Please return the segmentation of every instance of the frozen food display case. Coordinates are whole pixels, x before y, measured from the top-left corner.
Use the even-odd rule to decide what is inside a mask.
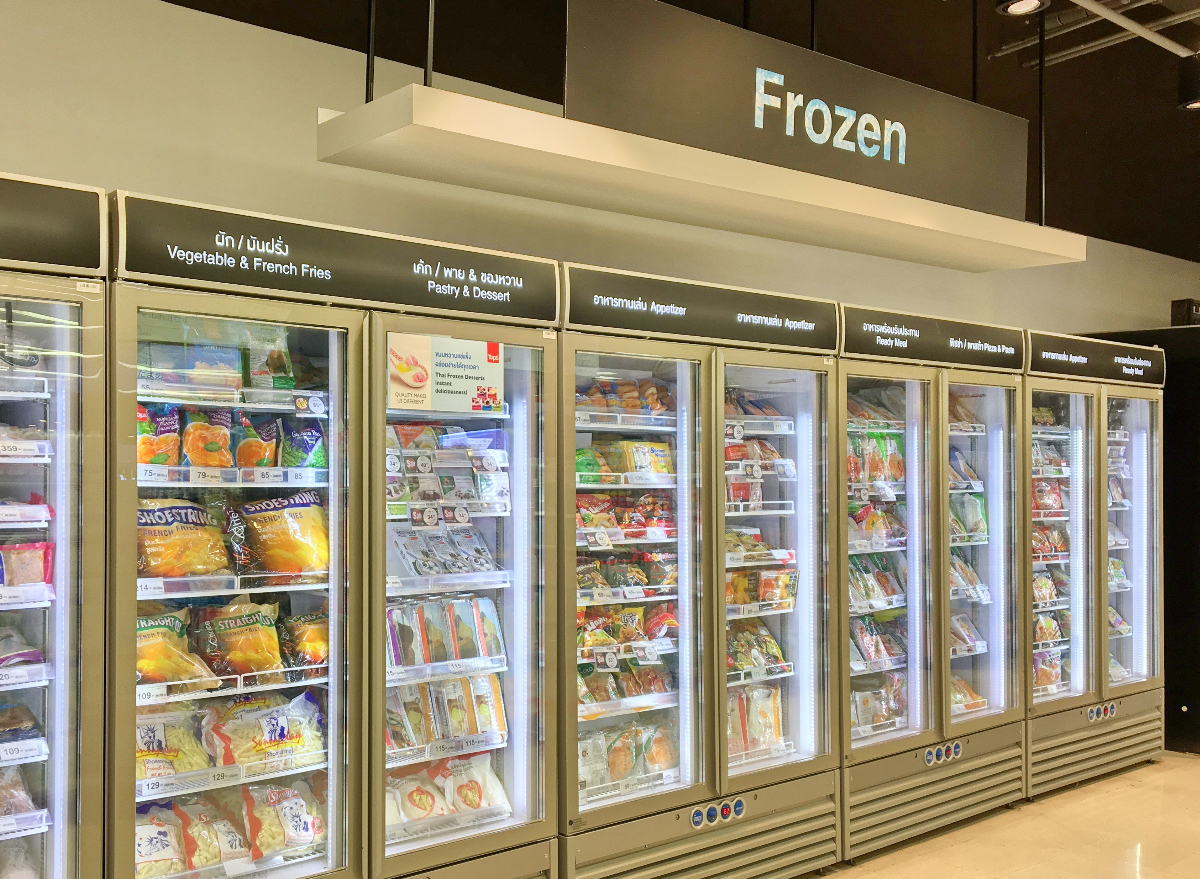
[[[1028,383],[1032,478],[1032,700],[1028,725],[1030,797],[1160,756],[1163,747],[1161,580],[1160,408],[1166,363],[1161,349],[1030,331]]]
[[[349,500],[360,495],[359,459],[349,428],[359,417],[363,313],[116,283],[113,294],[112,439],[112,603],[109,853],[114,874],[139,876],[204,876],[248,872],[293,877],[349,869],[358,820],[357,744],[361,666],[349,622],[359,615],[359,511]]]
[[[829,465],[836,373],[832,359],[732,351],[722,350],[723,390],[718,434],[723,436],[724,503],[718,506],[725,544],[718,558],[722,575],[725,667],[719,703],[727,708],[724,729],[725,789],[739,789],[827,769],[841,759],[835,748],[839,667],[834,662],[836,637],[832,622],[838,611],[829,601],[837,567],[829,552],[832,469]]]
[[[506,849],[553,835],[557,807],[552,766],[555,750],[553,701],[556,597],[551,588],[557,536],[545,514],[555,495],[554,423],[557,362],[555,335],[527,329],[376,314],[372,316],[373,456],[372,532],[379,543],[372,576],[373,665],[376,676],[370,691],[372,822],[382,833],[380,871],[395,875]]]
[[[87,879],[101,876],[103,845],[103,685],[105,611],[104,445],[106,210],[103,190],[11,175],[0,177],[0,325],[0,625],[4,645],[0,674],[0,874],[31,879]]]

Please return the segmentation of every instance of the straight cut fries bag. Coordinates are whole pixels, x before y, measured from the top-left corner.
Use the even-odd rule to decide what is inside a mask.
[[[174,713],[155,716],[147,722],[139,723],[136,730],[136,749],[135,770],[137,779],[153,778],[206,769],[211,765],[209,755],[197,737],[191,715],[187,713]]]
[[[188,867],[185,859],[182,829],[177,818],[171,810],[155,806],[143,812],[139,810],[135,817],[134,828],[134,845],[135,879],[153,879],[186,871]]]
[[[280,851],[287,851],[289,856],[296,857],[313,852],[318,845],[324,842],[326,836],[323,809],[316,799],[308,783],[303,780],[294,780],[289,788],[275,784],[242,785],[244,823],[248,833],[252,860],[257,860]]]
[[[215,711],[204,718],[204,740],[219,766],[240,765],[247,776],[301,769],[324,762],[325,752],[321,710],[314,696],[306,691],[285,705],[247,713],[237,719],[225,722],[215,722]]]
[[[269,499],[243,505],[238,509],[246,523],[247,535],[251,550],[257,558],[259,569],[268,572],[293,573],[323,572],[329,568],[329,544],[325,512],[320,497],[315,491],[305,490],[286,498]]]
[[[188,650],[187,629],[190,610],[185,609],[137,618],[136,625],[136,659],[137,680],[138,684],[189,682],[181,691],[218,688],[221,683],[200,658]]]
[[[256,674],[252,684],[283,683],[283,675],[264,675],[260,672],[282,670],[284,666],[275,623],[278,615],[278,605],[253,605],[241,597],[218,611],[208,621],[219,659],[219,673],[226,675],[239,675]],[[216,669],[217,662],[209,662]]]
[[[230,564],[220,530],[204,508],[190,500],[167,498],[141,498],[137,516],[138,577],[181,577],[209,574],[227,568]]]
[[[202,798],[187,798],[175,799],[171,810],[176,817],[182,830],[184,850],[189,869],[196,870],[220,864],[241,861],[249,868],[250,851],[240,831],[233,822],[224,817],[216,805]]]

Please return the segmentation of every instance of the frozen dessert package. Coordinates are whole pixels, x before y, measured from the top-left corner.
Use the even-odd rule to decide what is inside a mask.
[[[421,638],[424,644],[428,662],[433,663],[447,662],[454,658],[451,633],[443,602],[430,600],[421,602],[417,607]]]
[[[479,732],[475,716],[473,699],[469,682],[464,678],[435,682],[429,685],[429,693],[436,724],[447,738],[460,738]]]
[[[586,731],[581,731],[578,740],[578,769],[579,787],[581,791],[610,784],[607,750],[604,733],[599,730]]]
[[[481,644],[484,655],[491,657],[505,656],[505,647],[503,637],[503,632],[494,602],[489,598],[481,597],[474,600],[481,638]]]
[[[424,533],[425,545],[433,554],[448,573],[455,574],[469,573],[474,567],[470,561],[449,538],[448,533],[441,531]]]
[[[430,662],[422,635],[420,616],[417,604],[410,602],[401,602],[389,605],[385,613],[388,636],[388,659],[391,666],[410,667]]]
[[[496,565],[486,542],[480,530],[472,525],[463,527],[453,527],[448,530],[449,535],[460,552],[467,560],[472,570],[480,572],[496,570]]]
[[[226,468],[232,467],[234,463],[231,447],[232,412],[228,409],[200,409],[188,406],[183,408],[182,461],[183,466]]]
[[[178,405],[167,403],[149,403],[137,405],[137,460],[139,464],[149,464],[167,466],[178,466],[180,462],[181,409]]]
[[[413,530],[392,530],[391,535],[392,544],[406,565],[418,576],[430,576],[446,573],[444,566],[428,545],[422,532]]]
[[[479,732],[500,735],[507,735],[507,724],[499,677],[493,674],[491,675],[471,677],[469,681],[476,722]]]

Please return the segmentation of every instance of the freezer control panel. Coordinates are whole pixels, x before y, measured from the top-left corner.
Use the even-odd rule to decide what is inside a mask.
[[[963,748],[960,741],[953,742],[927,748],[924,755],[924,762],[927,767],[931,767],[945,763],[961,757],[963,753]]]
[[[743,798],[739,797],[735,799],[694,807],[689,817],[690,825],[693,830],[699,830],[742,818],[746,812],[746,805]]]
[[[1105,705],[1092,706],[1088,708],[1088,719],[1089,723],[1111,719],[1115,717],[1117,713],[1117,706],[1115,702],[1111,702]]]

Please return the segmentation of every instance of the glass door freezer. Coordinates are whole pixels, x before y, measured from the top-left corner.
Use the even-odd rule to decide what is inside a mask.
[[[369,366],[371,459],[369,524],[373,546],[369,583],[371,683],[367,708],[371,863],[373,876],[409,874],[553,837],[557,807],[555,776],[556,597],[553,582],[558,534],[553,526],[557,460],[554,450],[558,357],[554,332],[372,313]]]
[[[720,351],[718,373],[722,378],[717,436],[723,436],[723,454],[718,455],[725,496],[718,503],[717,529],[725,541],[717,558],[723,591],[718,591],[718,655],[725,655],[723,674],[718,675],[718,705],[724,707],[723,742],[722,792],[739,791],[832,768],[841,758],[834,745],[838,717],[834,694],[839,693],[840,663],[834,663],[838,609],[830,600],[838,563],[830,554],[831,503],[841,474],[831,468],[836,370],[834,359],[726,350]]]
[[[365,314],[358,311],[116,283],[112,294],[110,492],[111,511],[108,874],[123,877],[263,875],[285,877],[358,875],[361,812],[360,761],[362,664],[357,622],[361,617],[361,379]]]

